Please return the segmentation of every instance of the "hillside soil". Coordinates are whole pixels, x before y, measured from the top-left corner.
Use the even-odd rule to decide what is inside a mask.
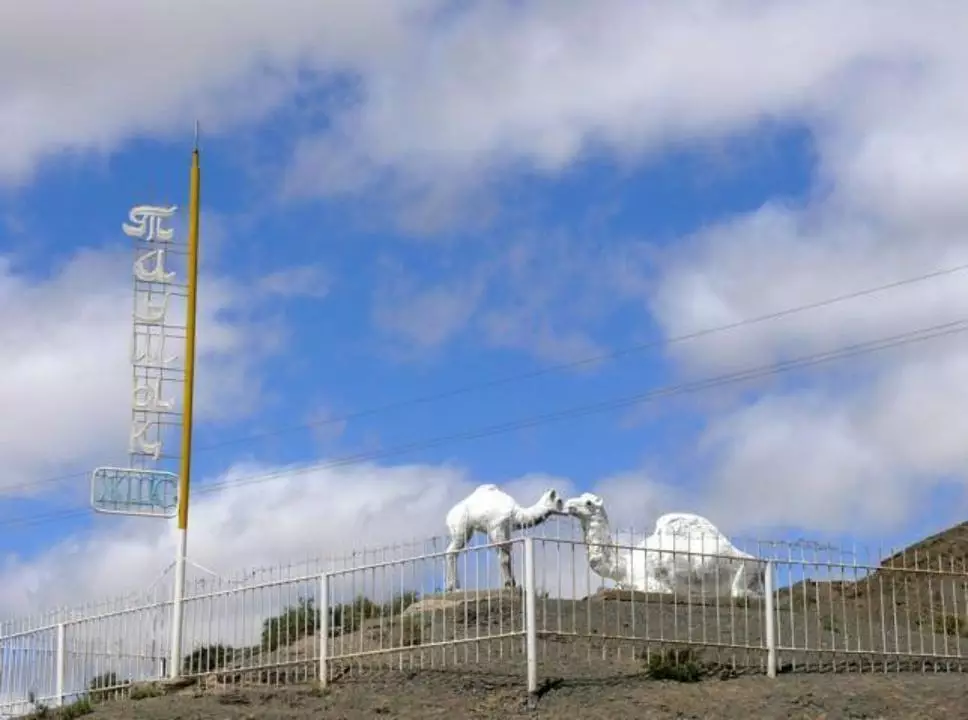
[[[422,671],[415,673],[398,673],[335,684],[324,691],[305,686],[269,689],[225,687],[206,692],[198,690],[181,695],[101,703],[89,717],[95,720],[257,720],[318,718],[428,720],[434,718],[561,718],[589,720],[620,720],[626,718],[720,718],[724,720],[811,718],[870,718],[923,720],[960,718],[968,715],[968,684],[961,674],[785,675],[773,681],[761,676],[703,680],[695,683],[653,680],[643,676],[611,680],[574,680],[547,683],[533,711],[529,711],[520,681],[452,671]]]

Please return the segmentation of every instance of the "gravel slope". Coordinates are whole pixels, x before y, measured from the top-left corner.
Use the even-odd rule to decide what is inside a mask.
[[[519,683],[504,679],[442,671],[422,671],[416,674],[402,673],[339,683],[323,694],[308,688],[222,690],[196,696],[162,697],[102,704],[90,717],[94,720],[228,720],[336,718],[347,720],[386,718],[409,720],[469,718],[491,719],[523,717],[595,720],[701,718],[729,720],[811,718],[879,718],[894,720],[957,719],[968,715],[968,685],[960,675],[931,674],[887,675],[787,676],[772,682],[762,677],[745,677],[729,680],[709,680],[692,684],[656,681],[641,677],[612,681],[573,681],[554,684],[539,700],[535,712],[528,712]]]

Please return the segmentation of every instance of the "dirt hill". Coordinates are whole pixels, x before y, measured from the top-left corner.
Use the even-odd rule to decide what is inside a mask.
[[[883,560],[880,565],[885,568],[925,568],[949,570],[963,573],[968,571],[968,522],[964,522],[930,536]]]

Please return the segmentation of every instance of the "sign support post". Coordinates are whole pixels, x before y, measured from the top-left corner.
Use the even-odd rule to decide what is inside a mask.
[[[183,611],[188,532],[188,516],[191,472],[196,328],[200,193],[200,168],[198,142],[198,128],[196,122],[195,145],[192,155],[190,183],[187,274],[188,291],[187,298],[185,353],[185,378],[183,392],[183,414],[178,501],[177,546],[174,578],[171,653],[169,665],[169,675],[173,680],[179,676],[181,669],[181,647],[183,623]]]

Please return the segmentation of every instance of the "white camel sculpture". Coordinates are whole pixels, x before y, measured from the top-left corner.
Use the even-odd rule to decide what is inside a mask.
[[[654,593],[685,594],[690,591],[708,594],[728,594],[735,598],[762,596],[765,588],[765,563],[738,549],[705,517],[688,513],[672,513],[663,515],[657,520],[654,533],[631,549],[618,548],[613,538],[602,498],[590,492],[564,502],[565,513],[579,519],[588,548],[589,565],[594,572],[604,578],[614,580],[619,587]]]
[[[494,484],[481,484],[468,496],[453,506],[445,517],[450,537],[446,559],[446,588],[447,592],[457,590],[457,554],[466,547],[475,532],[487,533],[490,543],[497,545],[503,585],[507,587],[515,587],[511,564],[510,539],[513,531],[541,524],[553,514],[564,514],[562,500],[555,489],[547,489],[533,506],[523,508],[509,495]]]

